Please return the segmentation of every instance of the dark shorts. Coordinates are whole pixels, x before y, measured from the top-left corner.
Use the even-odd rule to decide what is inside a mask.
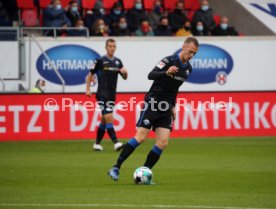
[[[115,101],[109,101],[105,100],[97,99],[97,102],[100,107],[102,114],[103,115],[110,113],[112,113],[114,109],[115,103]]]
[[[148,129],[152,129],[154,132],[156,128],[160,127],[170,129],[168,130],[172,131],[173,119],[171,110],[165,111],[153,111],[149,108],[145,110],[141,110],[140,117],[136,125],[138,127],[142,127]]]

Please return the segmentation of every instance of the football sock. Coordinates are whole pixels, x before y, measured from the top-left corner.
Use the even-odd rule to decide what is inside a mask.
[[[105,133],[106,125],[101,123],[98,128],[97,131],[96,144],[100,144],[100,143],[102,140]]]
[[[147,158],[144,164],[144,166],[150,168],[150,169],[156,164],[160,157],[160,154],[161,156],[163,150],[162,150],[158,147],[155,145],[152,149],[148,154]]]
[[[107,132],[109,136],[114,144],[118,142],[114,128],[112,123],[110,123],[106,124],[106,126]]]
[[[128,143],[126,143],[123,149],[118,158],[116,165],[113,166],[116,167],[120,169],[122,164],[131,154],[136,148],[136,147],[140,145],[139,144],[135,138],[133,138],[129,140]]]

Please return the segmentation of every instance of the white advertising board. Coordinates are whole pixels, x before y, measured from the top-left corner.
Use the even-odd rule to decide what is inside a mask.
[[[191,61],[193,67],[193,71],[189,79],[181,86],[180,91],[259,91],[276,90],[276,71],[275,62],[276,38],[255,38],[240,37],[236,38],[199,38],[200,46],[198,53]],[[129,77],[127,81],[119,78],[117,92],[145,92],[150,88],[152,81],[147,79],[147,75],[162,58],[180,51],[184,38],[172,38],[148,38],[144,39],[138,38],[116,38],[117,44],[116,56],[122,60],[124,65],[129,70]],[[99,56],[105,54],[105,42],[106,38],[76,39],[53,39],[41,38],[37,40],[41,46],[46,52],[66,81],[65,92],[85,92],[85,87],[84,80],[87,73],[92,66],[95,59]],[[31,84],[33,85],[38,78],[44,78],[47,82],[47,92],[61,92],[62,88],[59,79],[55,74],[52,67],[47,61],[35,43],[31,43]],[[26,60],[28,60],[29,48],[26,46]],[[96,87],[92,87],[92,91],[96,91]],[[27,64],[26,69],[30,69]]]
[[[19,56],[18,47],[18,42],[14,41],[8,42],[1,41],[0,44],[0,77],[2,77],[4,79],[18,79],[19,75],[19,67],[18,69],[19,63],[18,65],[19,61],[18,54]]]

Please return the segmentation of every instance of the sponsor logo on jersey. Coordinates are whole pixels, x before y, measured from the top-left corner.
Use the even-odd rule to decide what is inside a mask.
[[[65,44],[67,45],[61,45],[47,49],[46,52],[52,62],[48,62],[43,53],[39,56],[36,62],[36,68],[39,74],[45,79],[56,84],[62,84],[61,81],[55,72],[54,68],[56,68],[64,80],[66,85],[77,85],[85,83],[85,78],[87,74],[90,70],[94,68],[94,64],[96,59],[101,56],[95,51],[89,48],[83,46],[77,45]]]
[[[166,64],[162,61],[160,61],[156,66],[160,69],[162,69],[165,65]]]
[[[204,84],[216,82],[218,73],[224,73],[224,77],[228,76],[231,72],[233,68],[233,60],[230,54],[225,50],[217,46],[213,45],[205,44],[201,44],[197,53],[193,58],[193,59],[189,61],[192,66],[193,70],[191,74],[188,78],[187,82],[199,84]],[[175,54],[178,54],[181,50],[180,48]],[[226,78],[225,80],[224,84],[226,82]],[[219,82],[218,82],[219,84],[223,84]]]

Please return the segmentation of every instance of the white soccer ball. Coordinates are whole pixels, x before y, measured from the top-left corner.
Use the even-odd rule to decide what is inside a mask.
[[[140,167],[136,169],[134,173],[134,181],[136,184],[140,184],[147,185],[151,184],[152,179],[153,175],[152,171],[150,171],[152,170],[146,167]]]

